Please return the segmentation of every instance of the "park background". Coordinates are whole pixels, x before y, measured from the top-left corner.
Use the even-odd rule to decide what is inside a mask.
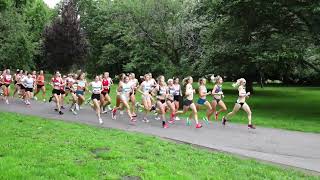
[[[89,78],[108,70],[113,77],[123,72],[135,72],[138,76],[150,72],[156,77],[160,75],[170,78],[174,76],[182,78],[192,74],[195,80],[201,77],[209,78],[211,74],[224,76],[226,82],[223,86],[227,106],[230,111],[237,97],[237,90],[231,86],[231,82],[241,77],[247,78],[247,90],[253,93],[248,102],[253,111],[253,123],[260,126],[316,133],[320,132],[319,110],[320,104],[320,2],[315,0],[276,0],[267,1],[259,0],[104,0],[70,0],[61,2],[52,10],[41,0],[0,0],[0,68],[35,70],[44,69],[48,75],[58,70],[64,73],[76,72],[79,68],[89,73]],[[47,123],[36,117],[29,117],[1,112],[2,122],[2,150],[5,154],[0,154],[0,158],[12,153],[12,157],[1,163],[2,178],[49,177],[57,178],[89,176],[96,177],[118,178],[126,174],[135,174],[144,178],[168,177],[192,179],[196,177],[207,178],[216,176],[225,178],[236,179],[240,176],[256,179],[273,178],[312,178],[299,173],[260,164],[254,161],[236,160],[221,153],[205,155],[207,152],[182,145],[177,145],[141,135],[134,135],[114,130],[111,133],[85,126],[59,123]],[[116,136],[123,137],[108,143],[110,149],[119,148],[119,151],[96,155],[109,163],[93,161],[96,157],[87,156],[75,165],[70,162],[85,152],[79,139],[92,148],[103,145],[100,135],[110,140]],[[36,158],[36,151],[43,149],[55,158],[54,151],[64,151],[59,157],[54,159],[46,158],[44,162],[67,165],[69,170],[63,171],[64,165],[50,170],[50,164],[41,164],[41,159]],[[203,174],[194,173],[183,164],[190,164],[203,168],[215,166],[223,161],[226,169],[218,167],[212,171],[206,169]],[[76,146],[77,155],[66,158],[71,152],[62,144],[73,134],[77,135],[71,140]],[[171,155],[166,151],[168,146],[172,146],[182,162],[175,164],[170,160]],[[211,158],[216,160],[211,162],[184,158],[183,153],[196,153],[195,158]],[[147,148],[148,152],[127,154],[127,148],[137,145],[142,149]],[[247,123],[245,112],[241,113],[232,119],[232,123]],[[16,130],[20,128],[24,134],[32,134],[32,139],[25,147],[25,141]],[[90,144],[90,139],[80,136],[84,131],[97,132],[92,134],[84,133],[90,138],[98,140]],[[170,175],[166,175],[169,166],[181,167]],[[45,138],[40,137],[39,133],[56,142],[47,147]],[[150,161],[157,161],[164,167],[160,172]],[[12,143],[13,138],[18,141],[10,145],[18,150],[12,152],[5,144]],[[164,154],[163,160],[158,160],[156,148]],[[109,167],[108,173],[93,167]],[[132,143],[118,147],[115,141],[125,144],[132,139]],[[51,131],[34,130],[35,125]],[[141,145],[139,139],[146,139],[148,145]],[[151,151],[152,159],[136,158],[150,155]],[[133,163],[126,162],[124,158],[126,154]],[[146,170],[135,169],[136,163]],[[82,167],[84,161],[91,162]],[[18,161],[22,164],[13,168]],[[204,116],[204,111],[200,111],[200,116]],[[213,84],[209,83],[207,87],[212,88]],[[115,85],[111,93],[115,94]],[[51,134],[59,132],[56,137]],[[232,166],[237,162],[240,166]],[[234,171],[226,171],[228,167]],[[254,165],[259,168],[253,170]]]

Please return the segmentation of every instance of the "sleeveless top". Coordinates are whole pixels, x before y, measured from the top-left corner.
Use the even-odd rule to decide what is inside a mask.
[[[102,90],[102,82],[100,81],[96,82],[93,82],[91,83],[92,87],[92,93],[95,94],[100,94]]]

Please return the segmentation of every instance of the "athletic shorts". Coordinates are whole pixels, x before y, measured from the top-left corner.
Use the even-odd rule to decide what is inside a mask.
[[[191,100],[186,99],[185,101],[184,99],[183,105],[185,106],[189,106],[194,102]]]
[[[180,101],[180,97],[182,96],[178,95],[174,95],[174,101],[178,101],[179,102]]]
[[[101,95],[99,94],[92,94],[91,99],[92,100],[96,99],[96,100],[100,101]]]
[[[167,103],[166,102],[166,100],[157,100],[163,104]]]
[[[25,91],[28,92],[33,92],[33,88],[25,88]]]
[[[213,98],[213,100],[217,102],[218,103],[219,103],[221,99],[219,99]]]
[[[84,91],[80,90],[76,90],[75,94],[76,92],[76,95],[84,95]]]
[[[20,89],[25,90],[26,88],[21,84],[19,84],[20,88]]]
[[[60,90],[61,94],[64,95],[66,94],[65,90]]]
[[[37,89],[41,89],[44,85],[37,85]]]
[[[53,94],[61,95],[61,91],[56,89],[53,89],[52,91],[52,95]]]
[[[4,84],[5,87],[6,85],[7,89],[10,85],[11,84]]]
[[[197,102],[197,104],[202,105],[204,105],[207,100],[205,99],[199,98]]]
[[[107,96],[105,95],[110,94],[106,91],[102,91],[101,93],[103,96]]]

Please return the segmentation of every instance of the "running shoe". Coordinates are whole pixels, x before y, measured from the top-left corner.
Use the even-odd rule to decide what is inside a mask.
[[[49,104],[51,102],[53,97],[51,96],[49,99]]]
[[[172,119],[167,122],[170,124],[174,124],[174,119]]]
[[[105,114],[107,114],[108,111],[106,110],[104,110],[100,113]]]
[[[167,129],[168,128],[170,127],[165,123],[163,126],[163,128]]]
[[[146,123],[150,122],[149,121],[145,116],[142,121]]]
[[[248,129],[256,129],[256,127],[251,124],[248,124]]]
[[[202,126],[199,122],[196,126],[196,128],[202,128]]]
[[[63,106],[61,106],[61,109],[65,109],[65,107]]]
[[[46,102],[46,99],[43,99],[43,102]]]
[[[137,121],[135,117],[132,117],[131,120],[132,122],[136,122]]]
[[[119,114],[122,115],[125,113],[122,111],[120,111]]]
[[[9,102],[8,99],[7,98],[5,102],[8,106]]]
[[[65,114],[61,111],[59,111],[59,114],[61,115]]]
[[[224,116],[222,119],[222,125],[226,125],[227,120]]]
[[[28,101],[26,101],[27,106],[28,105],[30,105],[32,104]]]
[[[77,115],[77,113],[74,109],[70,109],[71,112],[75,115]]]
[[[187,126],[191,126],[191,120],[190,122],[189,118],[186,119],[186,124]]]
[[[112,109],[111,105],[108,105],[107,107],[110,112]]]
[[[99,124],[102,125],[103,123],[103,121],[100,117],[99,119]]]
[[[116,119],[116,114],[117,110],[115,109],[113,109],[112,112],[112,119]]]
[[[33,100],[36,100],[37,102],[37,97],[35,96],[34,95]]]
[[[56,108],[53,110],[58,112],[58,109]]]
[[[80,109],[80,107],[76,102],[75,107],[78,112]]]
[[[175,118],[176,121],[180,121],[181,120],[177,115]]]
[[[160,119],[161,118],[157,116],[156,115],[155,120],[159,121]]]
[[[209,119],[208,121],[207,117],[203,117],[203,121],[208,125],[209,125]]]

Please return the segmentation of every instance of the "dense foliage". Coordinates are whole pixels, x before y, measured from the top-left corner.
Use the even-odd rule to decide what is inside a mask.
[[[42,12],[47,12],[46,8],[40,8],[27,11],[21,11],[25,5],[10,5],[10,0],[0,2],[1,16],[5,17],[0,19],[1,30],[6,29],[1,35],[0,42],[13,42],[6,46],[0,46],[1,54],[0,61],[2,65],[13,66],[12,57],[18,66],[37,64],[45,64],[53,69],[60,68],[52,66],[53,59],[62,63],[61,66],[67,70],[86,61],[86,70],[91,73],[109,71],[113,74],[132,71],[141,74],[152,71],[155,75],[163,74],[167,76],[184,76],[190,74],[196,77],[200,77],[209,74],[220,74],[232,80],[241,76],[246,77],[250,85],[252,81],[262,82],[267,79],[278,79],[288,83],[319,83],[320,65],[320,2],[316,0],[272,0],[268,1],[260,0],[160,0],[73,0],[76,4],[75,13],[80,15],[78,21],[63,21],[63,6],[56,9],[58,16],[52,21],[52,25],[43,30],[46,20],[51,18],[48,14],[39,16],[34,16]],[[36,22],[32,28],[41,29],[45,32],[44,40],[43,57],[36,59],[40,45],[38,36],[31,36],[30,27],[22,22]],[[15,48],[19,50],[13,56],[9,56]],[[29,20],[38,17],[44,18],[36,21]],[[48,34],[56,40],[49,41]],[[50,58],[53,51],[56,56]],[[18,32],[13,27],[19,26]],[[15,6],[8,10],[7,6]],[[41,4],[38,0],[33,2]],[[71,1],[64,1],[64,4]]]
[[[80,25],[80,17],[78,11],[78,6],[74,0],[69,0],[62,3],[61,6],[59,16],[56,17],[53,22],[50,26],[46,27],[44,34],[44,39],[43,48],[45,64],[44,68],[53,71],[58,70],[67,72],[72,69],[83,68],[85,63],[87,52],[88,54],[88,44]]]
[[[20,68],[29,69],[37,67],[38,60],[41,56],[41,42],[42,40],[41,35],[44,27],[50,20],[52,16],[52,13],[42,0],[31,0],[27,1],[11,0],[0,0],[0,68]]]

